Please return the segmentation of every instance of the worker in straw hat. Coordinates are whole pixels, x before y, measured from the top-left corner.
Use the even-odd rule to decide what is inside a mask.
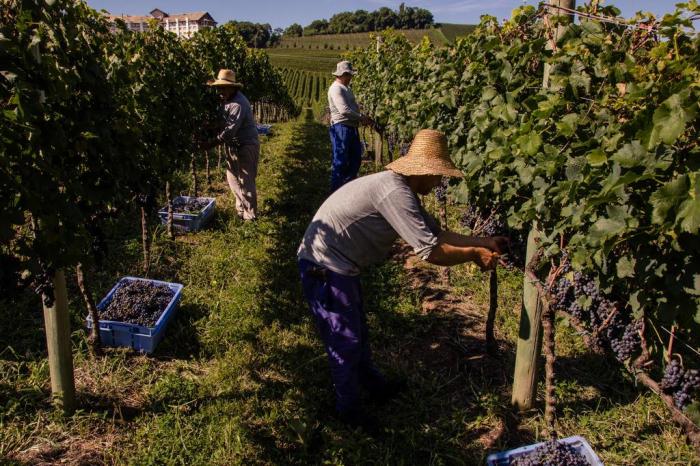
[[[225,121],[222,129],[215,139],[202,144],[202,148],[206,149],[223,144],[226,157],[227,167],[226,175],[229,186],[235,197],[235,203],[238,216],[244,220],[255,220],[257,213],[257,203],[256,180],[260,147],[256,122],[250,102],[240,90],[244,86],[237,82],[235,72],[227,69],[223,69],[218,72],[217,79],[209,81],[209,85],[216,88],[223,104],[224,116]]]
[[[332,194],[322,205],[308,227],[298,250],[298,258],[303,290],[329,359],[336,398],[336,408],[339,418],[350,425],[371,429],[374,423],[360,405],[360,387],[365,388],[372,399],[381,403],[395,396],[402,387],[401,383],[387,381],[372,363],[359,276],[365,266],[384,260],[398,236],[410,245],[417,256],[430,263],[442,266],[450,266],[466,262],[474,262],[484,270],[496,267],[499,256],[509,245],[506,237],[472,237],[441,230],[438,224],[423,208],[418,196],[427,194],[440,184],[443,177],[459,177],[463,175],[453,164],[449,156],[446,137],[439,131],[421,130],[414,138],[407,155],[389,164],[386,171],[362,177],[348,183]]]
[[[336,77],[328,91],[328,97],[331,125],[329,129],[332,151],[331,191],[334,191],[349,181],[357,177],[361,164],[362,148],[358,126],[372,124],[372,119],[361,113],[350,86],[352,79],[356,72],[349,61],[342,61],[337,64],[337,68],[332,74]]]

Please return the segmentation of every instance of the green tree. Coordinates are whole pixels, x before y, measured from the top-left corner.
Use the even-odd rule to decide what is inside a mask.
[[[303,34],[303,29],[301,25],[297,23],[294,23],[288,27],[284,30],[284,35],[290,37],[301,37]]]

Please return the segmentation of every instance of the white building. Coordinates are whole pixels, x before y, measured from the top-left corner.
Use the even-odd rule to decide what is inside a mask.
[[[168,14],[157,8],[150,12],[150,16],[110,15],[107,17],[113,22],[118,19],[125,22],[127,28],[132,31],[141,32],[148,30],[150,22],[156,21],[161,26],[174,33],[179,37],[190,38],[197,30],[216,27],[217,23],[208,12],[196,12],[176,14]]]

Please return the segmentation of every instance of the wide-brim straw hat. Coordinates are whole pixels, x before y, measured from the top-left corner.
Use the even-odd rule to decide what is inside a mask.
[[[342,61],[337,64],[336,70],[332,74],[335,76],[339,77],[345,74],[356,75],[357,71],[353,69],[352,64],[348,61]]]
[[[408,176],[431,175],[439,175],[451,177],[461,177],[465,175],[455,166],[450,157],[447,143],[447,139],[444,133],[436,130],[425,129],[419,131],[416,135],[406,155],[387,165],[386,168],[402,175]]]
[[[242,88],[243,84],[236,81],[236,75],[234,71],[229,69],[221,69],[218,73],[216,80],[211,80],[206,83],[210,86],[227,87],[233,87]]]

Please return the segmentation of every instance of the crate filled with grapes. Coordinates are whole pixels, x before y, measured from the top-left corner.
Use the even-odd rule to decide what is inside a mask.
[[[215,198],[201,197],[178,196],[172,200],[173,224],[174,228],[180,231],[189,232],[197,231],[206,225],[213,216],[215,211]],[[167,225],[168,217],[168,209],[165,205],[158,213],[162,223]]]
[[[585,439],[579,436],[573,436],[564,439],[549,441],[489,455],[487,461],[487,466],[541,466],[545,465],[588,466],[603,466],[603,464]]]
[[[144,353],[152,353],[164,336],[166,327],[174,315],[182,295],[183,285],[175,283],[132,277],[124,277],[118,282],[98,305],[100,337],[103,345],[111,347],[129,347]],[[88,329],[92,329],[94,325],[89,315],[86,320]]]

